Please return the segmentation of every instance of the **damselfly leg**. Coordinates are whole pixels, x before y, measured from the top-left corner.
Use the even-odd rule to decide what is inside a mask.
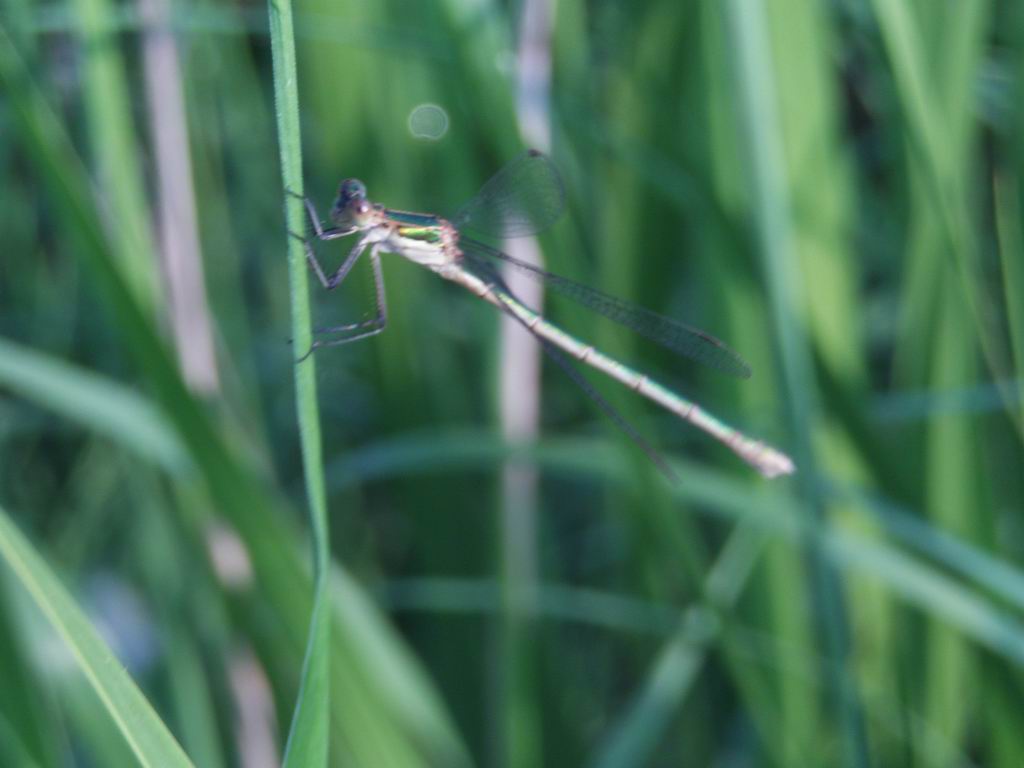
[[[303,195],[297,193],[290,189],[286,189],[287,194],[302,201],[317,238],[321,240],[331,240],[346,236],[355,232],[358,228],[352,227],[345,228],[341,227],[334,227],[324,228],[321,220],[311,199]]]
[[[366,244],[362,239],[353,247],[343,262],[331,277],[327,277],[315,254],[311,244],[306,236],[292,232],[291,235],[298,238],[303,243],[308,263],[324,287],[329,290],[333,290],[343,281],[366,248]],[[303,201],[309,219],[317,239],[324,241],[328,241],[347,236],[354,233],[357,229],[337,227],[324,228],[313,203],[309,198],[289,192],[292,196],[297,197]]]
[[[314,330],[314,335],[330,335],[354,331],[360,331],[354,335],[338,339],[324,340],[315,340],[308,351],[297,360],[305,360],[316,348],[338,346],[371,337],[382,332],[387,326],[387,302],[378,246],[371,248],[370,258],[374,280],[376,315],[371,319],[355,323],[318,328]],[[329,278],[325,273],[308,238],[292,232],[303,244],[308,263],[322,285],[329,290],[337,288],[346,278],[368,246],[365,237],[355,244],[337,270]],[[338,227],[324,228],[314,205],[310,199],[289,191],[294,196],[302,200],[317,239],[324,241],[334,240],[354,233],[358,229]]]
[[[318,340],[314,342],[307,356],[316,348],[338,346],[371,337],[384,331],[388,323],[387,304],[379,250],[376,246],[371,249],[369,257],[373,272],[375,287],[376,314],[374,318],[357,323],[335,326],[318,328],[313,331],[315,335],[327,335],[357,330],[362,332],[343,338],[324,341]]]

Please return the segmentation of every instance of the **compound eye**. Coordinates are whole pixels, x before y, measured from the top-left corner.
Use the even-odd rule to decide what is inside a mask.
[[[366,195],[366,188],[364,184],[357,179],[348,179],[341,183],[339,190],[339,197],[344,201],[350,201],[358,199],[365,199]]]

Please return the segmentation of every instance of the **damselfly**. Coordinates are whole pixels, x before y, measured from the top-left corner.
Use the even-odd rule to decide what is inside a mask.
[[[471,235],[502,238],[532,235],[546,229],[563,213],[564,189],[558,172],[543,154],[529,149],[496,174],[449,221],[434,215],[393,210],[368,201],[366,188],[358,179],[343,180],[330,212],[331,227],[324,227],[311,200],[303,199],[317,239],[330,240],[358,233],[359,239],[334,274],[326,276],[307,238],[302,237],[309,265],[325,288],[334,289],[344,280],[363,253],[368,249],[376,291],[376,316],[368,321],[317,330],[317,335],[348,334],[338,338],[316,340],[311,349],[347,343],[380,333],[387,325],[387,310],[380,254],[396,253],[471,291],[520,323],[621,428],[644,449],[666,474],[673,475],[657,452],[602,398],[562,353],[601,371],[716,438],[767,478],[792,473],[796,467],[787,455],[732,428],[689,401],[559,329],[515,297],[499,274],[503,264],[544,282],[546,286],[676,352],[728,374],[746,378],[751,374],[747,365],[735,352],[711,335],[511,257]]]

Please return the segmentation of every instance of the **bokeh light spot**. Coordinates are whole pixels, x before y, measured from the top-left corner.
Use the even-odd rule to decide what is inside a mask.
[[[420,139],[436,141],[442,138],[447,132],[449,125],[449,119],[446,111],[438,105],[430,103],[425,103],[416,106],[410,113],[408,121],[409,129],[413,136]]]

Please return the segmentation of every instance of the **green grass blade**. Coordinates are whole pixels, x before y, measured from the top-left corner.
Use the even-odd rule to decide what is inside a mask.
[[[5,682],[0,688],[0,764],[54,767],[58,765],[59,746],[49,727],[53,719],[53,713],[47,710],[42,701],[43,690],[33,678],[25,635],[20,629],[17,611],[13,610],[5,584],[0,586],[0,679]]]
[[[593,764],[598,768],[621,768],[648,765],[655,747],[663,737],[672,716],[679,708],[694,684],[710,648],[719,638],[721,627],[714,612],[703,606],[695,606],[685,612],[675,636],[661,648],[644,683],[624,716],[598,749]],[[730,611],[744,590],[753,565],[762,551],[763,533],[748,524],[740,523],[724,546],[718,559],[709,571],[706,581],[706,594],[715,602],[714,609]]]
[[[426,759],[423,765],[443,765],[457,768],[472,765],[467,750],[443,715],[445,707],[435,689],[429,684],[425,673],[383,619],[373,604],[349,574],[335,564],[332,570],[331,600],[336,607],[336,615],[344,618],[344,637],[336,626],[332,634],[332,643],[345,645],[344,657],[352,668],[370,673],[375,683],[374,692],[385,703],[385,707],[413,736],[424,748]],[[336,680],[339,671],[332,669]]]
[[[960,288],[966,298],[971,324],[990,371],[1000,380],[1010,367],[1009,357],[988,307],[993,301],[983,275],[978,238],[972,226],[972,215],[966,189],[972,173],[971,134],[978,126],[961,107],[969,98],[978,73],[979,56],[993,5],[988,1],[952,6],[947,14],[939,14],[929,20],[938,27],[933,39],[922,33],[929,25],[921,24],[912,4],[873,0],[872,4],[893,70],[916,169],[920,171],[926,194],[928,214],[934,211],[935,219],[923,235],[932,239],[939,234],[958,273]],[[999,392],[1019,431],[1024,429],[1014,401],[1014,391],[1000,383]],[[919,271],[937,273],[929,259],[918,259]],[[946,70],[929,80],[934,61],[941,60]],[[941,292],[933,282],[919,291],[925,296]],[[910,346],[918,341],[908,338],[903,344]]]
[[[329,617],[329,540],[319,417],[316,392],[315,358],[311,355],[294,367],[297,412],[314,550],[314,603],[299,696],[289,734],[284,762],[285,766],[318,766],[326,764],[328,752],[330,622]],[[293,24],[290,0],[272,0],[268,3],[273,61],[273,72],[280,158],[284,188],[294,194],[285,194],[286,224],[289,233],[305,233],[306,225],[303,204],[295,195],[303,195],[301,146]],[[286,234],[289,259],[293,343],[296,350],[308,350],[312,344],[306,256],[301,241]]]
[[[1000,260],[1002,265],[1008,332],[1016,377],[1020,380],[1024,365],[1024,177],[1024,7],[1017,6],[1016,13],[1010,18],[1014,53],[1011,72],[1017,87],[1013,91],[1013,100],[1016,107],[1004,146],[1005,166],[997,169],[994,181],[994,201]]]
[[[536,610],[539,617],[549,620],[583,624],[615,632],[662,636],[670,635],[678,626],[678,612],[674,608],[617,594],[563,584],[548,582],[539,591]],[[388,581],[382,589],[384,603],[395,610],[463,614],[496,612],[499,608],[500,586],[492,579],[466,579],[441,577]]]
[[[597,768],[626,768],[648,765],[652,752],[667,728],[671,717],[678,709],[702,668],[707,653],[706,640],[698,636],[704,631],[699,627],[695,629],[687,623],[678,636],[663,647],[654,662],[644,686],[638,693],[624,722],[617,727],[607,742],[599,747],[593,765]]]
[[[796,482],[816,524],[824,523],[825,508],[818,485],[818,461],[812,443],[817,422],[817,393],[814,379],[811,352],[804,329],[797,319],[798,309],[807,303],[796,256],[796,238],[792,216],[792,196],[787,173],[773,57],[765,3],[732,0],[725,11],[731,28],[743,135],[749,152],[754,210],[775,336],[779,348],[783,385],[798,471]],[[845,604],[834,569],[822,556],[813,540],[806,541],[804,550],[812,580],[814,611],[829,661],[823,671],[830,679],[830,694],[838,715],[844,764],[852,767],[868,765],[868,748],[856,689],[846,669],[849,641]]]
[[[808,520],[800,503],[777,491],[756,490],[731,476],[686,462],[672,461],[673,468],[686,482],[670,489],[677,504],[688,504],[704,514],[733,521],[744,521],[772,536],[797,543],[809,535],[834,566],[846,571],[880,576],[887,589],[978,643],[1014,661],[1024,655],[1024,624],[997,601],[944,574],[945,562],[936,568],[885,542],[832,525],[819,525]],[[401,476],[495,466],[511,458],[527,458],[540,467],[577,477],[590,477],[629,487],[632,478],[607,440],[545,440],[531,446],[507,446],[496,433],[466,431],[395,438],[353,453],[331,468],[329,475],[338,480],[336,487],[358,481],[396,479]],[[1011,564],[994,560],[989,567],[1012,568]],[[954,610],[943,609],[943,598],[947,595]]]
[[[977,121],[963,107],[973,94],[983,61],[991,3],[983,2],[950,6],[937,14],[913,4],[873,3],[898,86],[899,104],[905,116],[911,146],[911,169],[920,179],[912,204],[914,282],[910,286],[931,304],[904,327],[904,351],[922,347],[931,358],[915,372],[930,390],[947,391],[970,387],[977,382],[976,358],[981,351],[998,377],[1005,374],[999,335],[991,329],[987,282],[981,275],[974,218],[966,183],[975,172],[975,145],[980,138]],[[968,413],[936,413],[924,428],[925,447],[922,478],[927,513],[937,526],[963,536],[977,535],[979,500],[988,494],[974,419]],[[964,692],[977,673],[975,654],[958,632],[952,632],[944,621],[930,621],[921,641],[922,677],[925,682],[919,695],[924,718],[947,739],[937,748],[938,762],[953,762],[970,725],[970,708],[964,705]],[[1009,404],[1009,393],[1002,385],[999,390]],[[951,611],[957,603],[950,597]]]
[[[162,413],[147,400],[131,389],[96,374],[0,338],[0,383],[12,392],[121,444],[171,473],[181,472],[191,466],[184,447]]]
[[[22,741],[23,735],[14,724],[7,718],[6,713],[0,712],[0,760],[3,760],[5,765],[15,765],[21,768],[41,768],[45,764],[38,761],[30,750],[29,746]]]
[[[88,755],[95,765],[112,766],[133,765],[137,762],[130,746],[121,736],[117,723],[107,716],[99,696],[83,674],[59,681],[57,688],[61,710],[66,719],[71,743],[82,745],[83,752]]]
[[[20,532],[4,511],[0,508],[0,554],[67,645],[127,743],[143,765],[155,768],[168,768],[193,765],[106,644],[44,561]]]
[[[1019,381],[1024,370],[1024,274],[1024,227],[1021,219],[1020,178],[1014,173],[1011,177],[997,176],[994,181],[994,198],[1000,262],[1004,288],[1004,298],[1007,309],[1007,325],[1015,376]],[[1024,163],[1017,166],[1024,167]]]
[[[858,537],[833,535],[826,540],[825,545],[837,563],[857,569],[879,580],[901,597],[941,622],[947,631],[951,629],[998,654],[1016,665],[1024,664],[1024,622],[967,588],[961,583],[895,549]],[[946,718],[929,717],[929,721],[937,724],[944,723]],[[957,659],[957,667],[963,664]]]
[[[76,0],[71,4],[77,17],[83,57],[83,92],[93,164],[100,182],[100,190],[109,203],[110,221],[117,224],[108,229],[120,269],[140,306],[155,310],[161,298],[158,292],[159,270],[147,212],[145,188],[138,162],[140,155],[134,149],[137,142],[133,121],[130,92],[122,50],[117,43],[116,10],[110,0]]]

